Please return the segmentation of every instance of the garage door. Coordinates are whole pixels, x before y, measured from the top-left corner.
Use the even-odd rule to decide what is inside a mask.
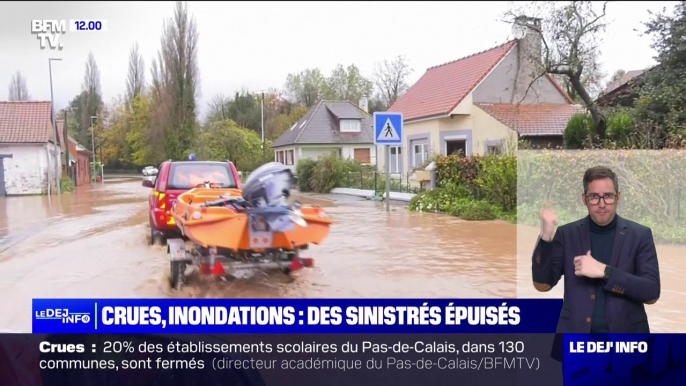
[[[363,148],[359,149],[354,149],[354,159],[362,163],[371,163],[370,153],[370,149],[368,148]]]

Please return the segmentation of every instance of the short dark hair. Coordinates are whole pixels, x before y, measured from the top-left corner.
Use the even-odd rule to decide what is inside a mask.
[[[615,191],[618,192],[619,190],[618,183],[618,179],[615,173],[609,168],[602,166],[595,166],[587,169],[584,175],[583,180],[584,193],[588,193],[588,187],[591,182],[595,180],[603,179],[608,178],[612,179],[614,186]]]

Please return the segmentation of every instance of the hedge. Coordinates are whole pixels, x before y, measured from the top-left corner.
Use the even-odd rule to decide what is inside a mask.
[[[607,166],[617,174],[621,196],[618,212],[621,216],[653,228],[654,237],[659,241],[679,243],[686,242],[686,168],[686,151],[672,150],[582,150],[574,151],[544,150],[540,151],[527,150],[518,152],[517,161],[517,200],[518,222],[539,227],[538,211],[542,202],[552,200],[558,213],[558,223],[563,224],[586,216],[588,212],[582,201],[583,185],[583,175],[586,169],[598,165]]]

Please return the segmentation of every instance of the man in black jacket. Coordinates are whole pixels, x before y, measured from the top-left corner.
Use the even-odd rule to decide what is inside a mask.
[[[532,275],[535,288],[543,292],[551,290],[564,274],[564,301],[557,329],[557,333],[649,333],[650,329],[644,304],[654,304],[660,296],[660,282],[658,260],[651,229],[619,216],[616,212],[621,197],[615,172],[605,167],[592,167],[584,173],[582,200],[587,207],[589,215],[583,219],[561,226],[555,231],[557,216],[553,210],[545,208],[541,210],[541,233],[532,258]]]

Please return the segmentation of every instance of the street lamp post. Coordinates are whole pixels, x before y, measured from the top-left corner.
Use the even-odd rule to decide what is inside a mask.
[[[56,119],[55,115],[53,90],[52,77],[51,64],[52,60],[59,61],[63,60],[59,58],[49,58],[50,87],[51,91],[51,117],[54,133],[55,139],[54,144],[56,145],[59,139],[58,133],[55,120]],[[58,196],[61,195],[60,179],[59,158],[59,152],[54,148],[55,170],[55,179]]]
[[[263,164],[266,163],[266,148],[265,135],[264,108],[264,99],[265,97],[264,90],[259,90],[255,91],[255,93],[259,93],[261,100],[261,137],[262,135],[261,144],[263,156]]]

